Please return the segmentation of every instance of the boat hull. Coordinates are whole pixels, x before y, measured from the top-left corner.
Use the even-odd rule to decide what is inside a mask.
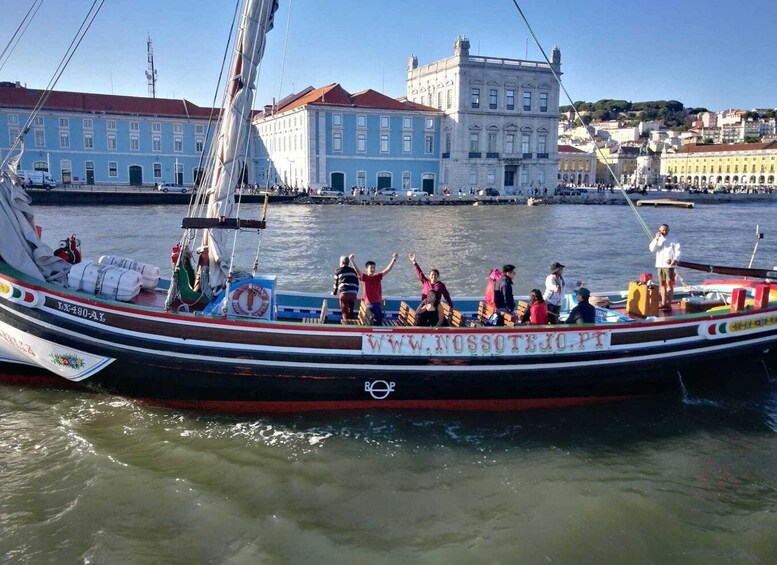
[[[777,312],[773,309],[736,314],[696,315],[668,322],[537,328],[389,328],[230,320],[185,314],[171,314],[90,297],[9,274],[4,268],[0,277],[0,317],[0,351],[30,376],[45,376],[150,403],[179,407],[238,412],[272,412],[353,409],[511,410],[591,403],[678,390],[680,378],[705,381],[730,375],[732,362],[739,367],[744,360],[773,363],[777,334]]]

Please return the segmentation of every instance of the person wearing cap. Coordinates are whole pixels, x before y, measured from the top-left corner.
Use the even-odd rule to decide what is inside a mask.
[[[510,264],[502,266],[502,276],[496,282],[494,286],[494,299],[497,311],[514,316],[516,306],[512,289],[515,276],[515,266]]]
[[[575,296],[577,301],[577,305],[572,310],[566,320],[566,324],[577,324],[588,323],[593,324],[596,320],[596,308],[589,303],[590,291],[584,287],[580,287],[575,290]]]
[[[332,293],[334,295],[339,295],[339,303],[341,311],[341,318],[344,323],[354,318],[354,309],[359,287],[359,279],[355,270],[351,267],[349,258],[341,255],[338,269],[334,272],[334,287]]]
[[[548,322],[552,324],[558,324],[561,307],[565,294],[565,282],[563,276],[564,265],[557,262],[553,262],[550,268],[550,274],[546,277],[545,286],[545,291],[543,297],[547,305],[548,315]]]

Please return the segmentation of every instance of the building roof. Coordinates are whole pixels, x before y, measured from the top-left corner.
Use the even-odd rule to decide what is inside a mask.
[[[212,109],[200,107],[184,99],[168,99],[56,91],[52,91],[42,110],[49,111],[59,111],[93,113],[120,114],[184,118],[209,118]],[[38,102],[44,91],[22,87],[1,85],[0,90],[0,107],[32,110]]]
[[[277,105],[276,113],[282,113],[308,105],[342,107],[387,110],[404,110],[437,111],[437,109],[412,102],[405,99],[396,99],[371,89],[366,90],[352,94],[347,91],[338,83],[333,83],[325,86],[309,90],[302,96],[290,96]]]
[[[768,149],[777,149],[777,140],[764,143],[730,144],[693,145],[687,145],[677,150],[677,153],[700,153],[723,152],[734,152],[738,151],[745,152],[749,152]]]
[[[561,144],[559,145],[558,146],[558,152],[561,153],[587,153],[587,152],[574,146]]]

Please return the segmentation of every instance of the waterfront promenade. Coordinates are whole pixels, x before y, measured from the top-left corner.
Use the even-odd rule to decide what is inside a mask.
[[[191,199],[191,193],[163,193],[150,187],[105,186],[59,187],[53,190],[28,189],[33,205],[135,205],[188,204]],[[527,195],[490,197],[468,194],[434,195],[423,197],[365,195],[348,196],[287,195],[269,192],[271,203],[345,205],[412,205],[416,206],[451,205],[527,205]],[[628,194],[631,200],[670,198],[702,204],[746,203],[751,202],[777,202],[777,193],[694,193],[658,190],[640,194]],[[543,204],[552,205],[564,204],[583,205],[625,205],[626,201],[619,191],[586,191],[582,196],[537,196]],[[265,192],[236,195],[246,203],[264,202]]]

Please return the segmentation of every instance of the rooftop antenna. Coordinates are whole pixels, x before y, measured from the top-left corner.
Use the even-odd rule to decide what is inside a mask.
[[[147,53],[148,67],[146,73],[148,88],[149,97],[156,98],[156,92],[157,70],[155,69],[154,62],[152,41],[149,33],[147,37]]]

